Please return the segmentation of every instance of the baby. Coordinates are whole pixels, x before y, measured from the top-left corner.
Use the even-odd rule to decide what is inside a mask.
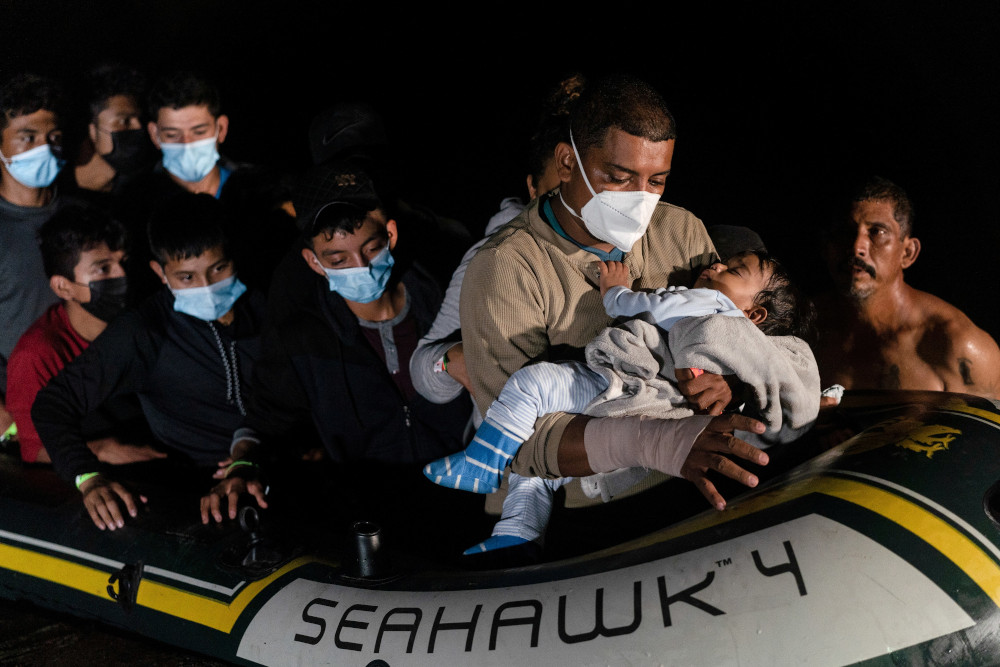
[[[601,265],[600,287],[605,307],[611,317],[633,317],[648,313],[664,334],[686,319],[688,324],[679,335],[670,334],[669,348],[662,351],[677,360],[680,349],[695,350],[693,358],[721,357],[708,371],[734,373],[753,388],[760,417],[774,434],[783,427],[799,428],[815,419],[819,398],[819,377],[808,345],[796,338],[772,346],[765,342],[767,336],[789,337],[801,333],[809,324],[785,270],[763,251],[751,251],[712,265],[697,278],[693,289],[670,287],[651,293],[630,291],[628,269],[621,262],[606,262]],[[538,417],[555,411],[609,416],[635,410],[657,417],[678,418],[692,414],[674,387],[663,387],[673,380],[673,368],[654,368],[652,382],[642,379],[639,391],[634,378],[620,376],[635,372],[628,348],[625,361],[607,360],[607,346],[600,347],[601,337],[621,332],[609,328],[588,346],[588,365],[580,362],[536,363],[515,372],[488,411],[471,444],[465,450],[426,465],[424,474],[437,484],[484,494],[498,489],[504,469],[530,434]],[[466,553],[508,546],[539,538],[548,520],[552,491],[569,479],[524,478],[512,473],[502,519],[491,538]],[[703,337],[694,318],[710,315],[738,318],[744,323],[721,327],[722,334]],[[750,356],[755,361],[744,364],[740,358]],[[748,348],[733,351],[734,344]]]

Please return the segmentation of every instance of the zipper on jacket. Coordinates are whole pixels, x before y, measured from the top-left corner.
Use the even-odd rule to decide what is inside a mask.
[[[410,410],[409,405],[404,405],[403,408],[404,413],[405,423],[408,428],[411,427]]]

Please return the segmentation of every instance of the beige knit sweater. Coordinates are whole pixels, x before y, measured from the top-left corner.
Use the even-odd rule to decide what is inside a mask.
[[[496,398],[512,373],[530,362],[560,358],[559,346],[581,348],[610,323],[599,292],[599,259],[558,235],[540,215],[537,200],[527,210],[494,234],[470,263],[462,287],[460,312],[464,353],[477,406],[482,414]],[[633,289],[650,289],[672,285],[691,285],[694,270],[706,266],[716,258],[715,249],[701,221],[683,208],[660,202],[645,235],[625,257]],[[557,462],[558,443],[573,414],[557,413],[544,416],[536,422],[535,433],[523,445],[511,465],[514,471],[526,476],[561,477]]]

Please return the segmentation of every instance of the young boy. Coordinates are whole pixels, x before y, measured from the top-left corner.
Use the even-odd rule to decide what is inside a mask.
[[[85,350],[104,330],[109,322],[124,308],[128,284],[124,268],[126,234],[122,225],[96,209],[77,205],[66,205],[40,228],[39,236],[42,261],[52,292],[62,301],[50,307],[20,338],[11,355],[8,365],[7,399],[9,409],[18,427],[21,457],[26,462],[50,463],[50,459],[33,425],[30,412],[37,393],[69,363]],[[90,439],[88,445],[101,461],[120,463],[146,459],[163,455],[149,448],[124,446],[114,436]],[[96,431],[86,427],[84,431],[96,436],[102,429],[95,423]],[[123,415],[117,412],[105,416],[104,422]]]
[[[119,504],[123,502],[130,516],[137,516],[137,506],[133,494],[115,480],[113,470],[101,464],[87,447],[80,428],[82,418],[111,397],[130,392],[137,394],[153,435],[174,460],[206,470],[204,480],[209,481],[216,462],[227,454],[232,434],[243,418],[249,375],[259,350],[259,333],[264,310],[263,298],[254,293],[247,293],[230,260],[218,203],[211,196],[183,194],[167,201],[151,219],[148,230],[153,259],[149,265],[165,286],[137,309],[118,317],[94,343],[38,394],[31,416],[58,474],[75,483],[96,526],[113,530],[125,524]]]
[[[561,411],[604,416],[654,413],[659,418],[679,418],[693,414],[678,391],[658,373],[676,366],[736,375],[753,390],[752,403],[773,436],[783,429],[800,429],[816,418],[820,391],[815,362],[807,345],[798,338],[809,324],[781,265],[760,250],[732,257],[727,264],[715,263],[698,277],[694,289],[673,287],[650,294],[628,290],[628,270],[619,262],[602,263],[600,284],[606,310],[613,317],[632,317],[646,312],[669,337],[669,343],[637,324],[628,332],[610,327],[586,348],[589,365],[577,362],[533,364],[515,372],[487,414],[471,445],[464,451],[429,464],[424,472],[434,483],[485,494],[497,489],[504,469],[523,441],[532,434],[535,420],[541,415]],[[567,480],[528,480],[512,474],[504,515],[492,538],[472,550],[489,550],[538,538],[548,518],[547,495]],[[698,321],[704,315],[721,315],[732,322]]]

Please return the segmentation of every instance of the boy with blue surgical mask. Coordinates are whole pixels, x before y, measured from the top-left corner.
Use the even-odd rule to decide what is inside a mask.
[[[417,394],[409,376],[409,362],[418,341],[429,328],[441,302],[440,290],[425,271],[394,256],[399,237],[396,222],[375,195],[369,179],[361,172],[318,167],[301,182],[297,204],[303,247],[284,269],[297,269],[294,286],[278,292],[283,308],[273,309],[254,379],[253,394],[244,428],[234,435],[233,459],[251,461],[287,438],[289,432],[302,423],[312,423],[335,474],[345,481],[338,485],[340,497],[328,505],[373,507],[389,501],[397,511],[399,496],[412,500],[423,493],[437,494],[419,475],[421,464],[438,457],[434,453],[461,450],[472,404],[466,395],[438,405]],[[202,500],[202,521],[235,517],[235,494],[260,487],[255,482],[229,477]],[[450,504],[455,500],[442,493],[439,497]],[[390,520],[400,517],[394,510]]]
[[[219,153],[228,135],[231,120],[223,111],[221,92],[211,81],[196,73],[179,71],[170,73],[156,81],[148,94],[146,131],[161,158],[150,174],[134,180],[122,193],[117,216],[127,221],[145,221],[160,202],[180,192],[209,195],[223,203],[228,218],[238,225],[238,234],[231,234],[230,247],[232,258],[241,266],[243,282],[266,290],[273,267],[295,239],[295,229],[291,214],[290,192],[283,178],[269,168],[235,161]],[[144,282],[134,286],[138,296],[145,296],[158,285]],[[134,236],[140,238],[144,230],[132,229]]]
[[[140,307],[117,318],[93,344],[38,394],[31,415],[58,474],[77,485],[91,518],[99,528],[113,530],[124,525],[122,506],[134,517],[139,509],[133,493],[115,479],[114,469],[98,462],[83,442],[79,424],[83,416],[112,396],[131,391],[137,394],[153,435],[172,460],[193,468],[197,479],[209,484],[216,464],[228,451],[233,430],[239,427],[247,409],[249,377],[259,351],[259,334],[264,311],[263,297],[242,285],[230,258],[219,204],[211,196],[182,194],[167,201],[151,219],[148,230],[153,259],[149,264],[164,286]]]
[[[62,106],[62,92],[55,82],[32,74],[20,74],[0,84],[0,437],[9,431],[14,421],[5,407],[4,391],[7,381],[7,361],[17,341],[33,322],[58,300],[49,287],[36,235],[41,226],[53,215],[61,204],[53,183],[63,164],[60,156],[62,135],[59,111]]]

